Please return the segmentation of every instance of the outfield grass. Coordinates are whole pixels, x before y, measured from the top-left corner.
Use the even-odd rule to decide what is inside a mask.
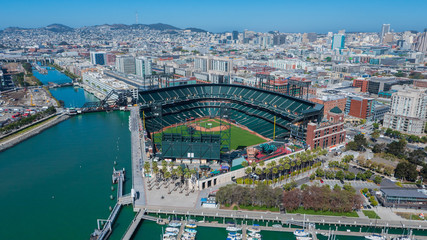
[[[235,150],[239,147],[245,147],[254,145],[266,142],[266,140],[246,130],[233,125],[231,125],[231,142],[230,146],[231,150]],[[180,126],[164,129],[163,133],[181,133],[182,130],[183,136],[188,135],[187,126],[181,124]],[[196,122],[203,127],[205,123],[206,128],[211,128],[216,127],[220,125],[219,120],[215,119],[214,121],[202,120]],[[201,132],[199,131],[195,131],[194,136],[199,136]],[[219,134],[219,132],[209,132],[208,134]],[[206,124],[210,122],[212,124],[210,127]],[[156,135],[158,134],[160,133],[156,133]]]
[[[336,216],[356,217],[358,217],[358,215],[355,211],[349,212],[341,212],[323,211],[319,211],[309,210],[311,209],[306,210],[302,207],[299,208],[293,211],[287,211],[287,213],[296,214],[300,214],[317,215]]]
[[[370,210],[362,210],[365,216],[366,216],[371,219],[382,219],[374,212],[376,211]]]

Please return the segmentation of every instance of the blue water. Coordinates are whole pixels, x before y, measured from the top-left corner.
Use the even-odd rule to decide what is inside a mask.
[[[82,107],[85,102],[89,102],[98,101],[98,99],[93,95],[85,91],[81,88],[77,88],[72,86],[68,87],[65,87],[50,89],[50,91],[54,97],[58,100],[63,100],[65,104],[63,105],[66,107],[73,107],[78,108]]]
[[[40,74],[38,71],[34,70],[33,71],[33,75],[41,81],[44,85],[48,85],[49,82],[60,84],[73,82],[71,81],[73,80],[64,74],[56,70],[48,70],[48,74],[44,75],[45,74]]]

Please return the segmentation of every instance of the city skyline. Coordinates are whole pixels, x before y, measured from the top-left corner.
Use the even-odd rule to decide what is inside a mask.
[[[283,32],[315,32],[319,33],[336,32],[341,29],[345,29],[349,32],[380,32],[382,24],[387,23],[391,24],[391,30],[398,32],[409,30],[423,31],[427,19],[423,11],[427,6],[427,1],[411,0],[403,5],[401,1],[390,1],[385,4],[379,1],[362,1],[354,7],[349,3],[334,0],[330,0],[321,2],[308,0],[299,2],[283,1],[270,1],[261,5],[253,2],[234,1],[230,4],[222,0],[213,4],[188,0],[183,3],[166,0],[160,5],[154,1],[147,1],[143,3],[132,0],[125,3],[109,1],[92,1],[88,2],[77,0],[67,7],[67,11],[61,11],[62,3],[49,0],[41,0],[36,3],[29,1],[24,1],[26,8],[22,9],[18,3],[11,1],[3,4],[3,9],[10,9],[0,16],[0,29],[11,27],[36,28],[58,23],[75,28],[86,26],[109,24],[123,24],[148,23],[165,23],[181,28],[193,27],[202,29],[212,32],[222,32],[236,30],[241,31],[245,29],[264,32],[277,30]],[[395,17],[405,11],[411,11],[411,15],[404,18]],[[21,17],[16,19],[18,13]]]

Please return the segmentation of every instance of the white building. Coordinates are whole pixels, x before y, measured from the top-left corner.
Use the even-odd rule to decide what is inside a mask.
[[[114,78],[111,78],[101,74],[97,72],[91,72],[90,71],[82,73],[83,83],[85,84],[91,88],[104,95],[106,95],[113,90],[119,91],[122,90],[127,90],[132,92],[132,97],[135,99],[139,98],[138,97],[138,89]],[[112,99],[117,99],[117,96],[112,95]]]
[[[135,65],[135,58],[131,56],[117,56],[116,59],[116,68],[119,72],[127,74],[135,74],[136,70]]]
[[[139,57],[135,59],[136,75],[145,78],[145,76],[152,75],[152,61],[150,58],[146,57]]]
[[[407,86],[400,87],[398,92],[392,94],[391,103],[391,108],[389,113],[385,114],[384,121],[384,127],[389,128],[410,134],[423,134],[425,125],[426,117],[427,94],[425,89],[420,89]]]

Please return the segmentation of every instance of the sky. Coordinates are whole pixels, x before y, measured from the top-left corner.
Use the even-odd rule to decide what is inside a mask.
[[[363,32],[379,32],[383,23],[389,23],[394,31],[416,30],[421,31],[427,27],[427,0],[283,0],[182,0],[56,0],[0,0],[0,29],[12,26],[23,27],[43,27],[53,23],[58,23],[73,27],[77,27],[117,23],[132,24],[136,22],[136,13],[138,13],[138,23],[150,24],[155,23],[163,23],[172,25],[180,28],[193,27],[201,28],[213,32],[220,32],[236,30],[241,31],[245,29],[264,32],[277,30],[281,32],[315,32],[319,33],[334,32],[344,28],[348,32],[358,31]]]

